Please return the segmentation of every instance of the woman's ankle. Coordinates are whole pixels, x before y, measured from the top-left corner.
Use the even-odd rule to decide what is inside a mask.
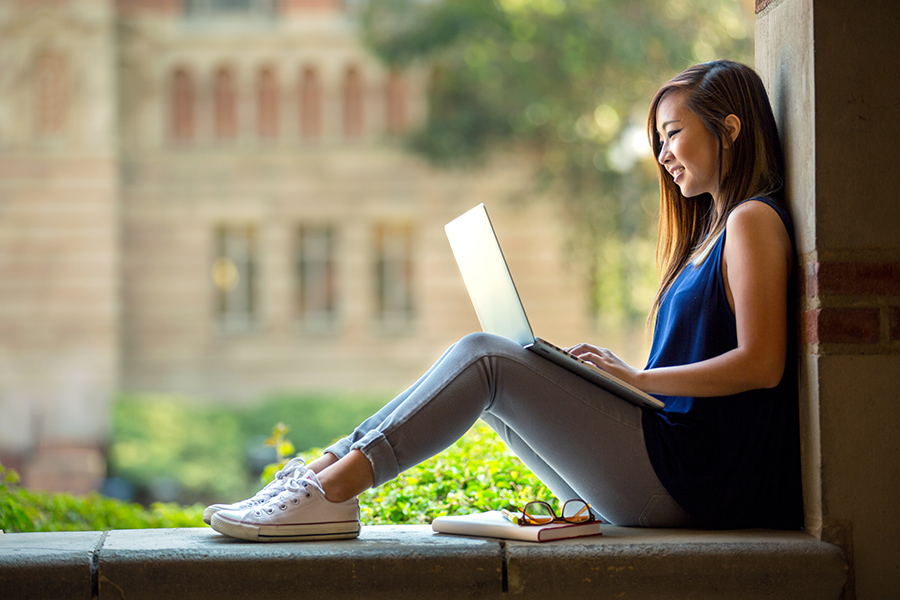
[[[355,450],[322,470],[317,475],[325,494],[326,499],[332,502],[343,502],[356,497],[364,491],[373,486],[374,478],[371,463],[360,451]]]
[[[315,473],[318,474],[330,466],[336,463],[338,460],[337,456],[326,451],[323,455],[308,463],[306,466]]]

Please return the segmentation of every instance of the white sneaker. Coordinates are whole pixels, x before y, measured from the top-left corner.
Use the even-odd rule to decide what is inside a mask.
[[[222,510],[215,513],[211,520],[212,528],[222,534],[244,540],[266,542],[332,539],[345,539],[358,537],[360,529],[359,503],[356,498],[338,503],[327,500],[321,485],[313,472],[309,471],[301,479],[291,478],[285,484],[285,490],[263,504],[243,510]]]
[[[275,479],[268,484],[251,498],[232,504],[214,504],[205,508],[203,515],[203,522],[209,525],[213,515],[222,510],[245,510],[264,503],[285,490],[285,482],[291,478],[301,478],[308,471],[303,460],[298,457],[291,460],[276,473]]]

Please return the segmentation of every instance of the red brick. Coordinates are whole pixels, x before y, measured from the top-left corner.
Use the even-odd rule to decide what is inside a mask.
[[[878,343],[880,336],[880,311],[876,308],[865,308],[843,307],[841,308],[825,308],[816,310],[815,336],[819,343],[864,344]]]
[[[803,312],[800,317],[799,330],[800,344],[815,344],[819,342],[817,325],[820,309],[811,309]]]
[[[21,473],[24,469],[27,457],[24,452],[19,452],[7,449],[7,450],[0,451],[0,463],[7,469],[14,470],[21,475]]]
[[[822,295],[875,295],[879,296],[894,295],[900,295],[900,263],[892,262],[877,262],[873,263],[855,262],[824,262],[817,265],[816,281],[818,293]]]
[[[755,0],[755,11],[757,15],[768,6],[773,0]]]

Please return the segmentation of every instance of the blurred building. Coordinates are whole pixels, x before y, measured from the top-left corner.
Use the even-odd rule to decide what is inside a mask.
[[[328,0],[5,0],[0,3],[0,460],[22,471],[29,486],[47,489],[89,490],[103,474],[110,399],[119,392],[179,393],[214,402],[250,402],[277,391],[337,389],[395,392],[418,376],[449,343],[478,326],[442,230],[443,224],[479,202],[487,202],[536,330],[562,343],[580,342],[590,322],[583,280],[564,252],[565,228],[551,203],[524,199],[530,181],[512,158],[475,172],[437,170],[401,150],[398,137],[426,117],[427,68],[391,72],[365,49],[353,24],[353,3]]]

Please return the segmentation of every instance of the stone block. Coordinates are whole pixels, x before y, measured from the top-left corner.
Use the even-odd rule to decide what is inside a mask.
[[[364,527],[358,540],[265,544],[243,542],[225,537],[209,529],[136,530],[110,532],[99,557],[99,599],[126,598],[133,600],[167,598],[189,598],[193,600],[266,597],[301,598],[309,595],[334,600],[345,598],[390,599],[415,597],[432,599],[451,598],[501,598],[502,552],[499,542],[437,535],[427,526]]]
[[[92,560],[94,551],[103,536],[103,532],[59,532],[53,533],[0,534],[0,598],[22,600],[92,600]]]
[[[720,532],[680,530],[658,530],[604,526],[603,536],[543,544],[512,542],[508,543],[508,597],[541,600],[548,598],[640,598],[644,600],[671,600],[675,598],[726,598],[733,600],[765,598],[791,600],[839,599],[848,573],[842,552],[835,546],[819,542],[804,532],[778,532],[758,530]]]

